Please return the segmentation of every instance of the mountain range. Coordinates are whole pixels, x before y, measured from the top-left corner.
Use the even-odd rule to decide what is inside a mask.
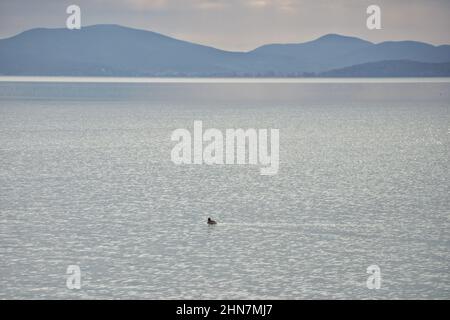
[[[154,32],[129,28],[117,25],[92,25],[78,30],[37,28],[26,31],[12,37],[0,40],[0,75],[61,76],[141,76],[232,77],[297,77],[302,76],[345,77],[394,77],[398,76],[417,77],[450,76],[450,45],[435,46],[425,43],[413,41],[390,41],[374,43],[359,38],[333,34],[329,34],[308,42],[289,44],[268,44],[246,52],[232,52],[176,39]]]

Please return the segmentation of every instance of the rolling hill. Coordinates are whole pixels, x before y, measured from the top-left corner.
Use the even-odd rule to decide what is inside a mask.
[[[191,77],[234,76],[306,76],[339,74],[343,76],[355,76],[362,73],[354,69],[364,70],[365,76],[398,76],[407,74],[434,76],[445,74],[435,65],[450,62],[450,45],[436,46],[415,41],[384,42],[376,44],[357,38],[333,34],[329,34],[309,42],[294,44],[268,44],[247,52],[232,52],[176,39],[154,32],[129,28],[116,25],[95,25],[82,28],[78,30],[36,28],[0,41],[0,75],[68,76],[187,76]],[[405,72],[410,67],[416,71],[412,73]]]

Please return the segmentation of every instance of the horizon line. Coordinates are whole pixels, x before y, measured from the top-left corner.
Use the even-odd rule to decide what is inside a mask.
[[[103,83],[130,83],[143,84],[147,83],[178,84],[188,84],[192,83],[201,84],[265,84],[289,83],[294,84],[298,83],[313,84],[350,84],[359,83],[363,84],[368,83],[450,83],[450,77],[356,77],[332,77],[310,78],[265,78],[251,77],[248,78],[194,77],[115,77],[57,76],[0,76],[0,83],[12,82],[17,83],[17,82],[24,83],[28,82],[35,83]]]

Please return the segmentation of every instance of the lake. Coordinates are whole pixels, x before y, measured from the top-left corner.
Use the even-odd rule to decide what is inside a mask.
[[[0,299],[345,299],[421,299],[450,298],[450,233],[449,168],[450,81],[446,79],[431,80],[405,79],[294,81],[144,81],[133,83],[126,81],[39,81],[1,78],[0,87]],[[280,160],[278,174],[262,177],[256,165],[175,165],[171,160],[171,133],[178,128],[192,129],[195,120],[201,120],[207,128],[278,128],[280,133]],[[78,265],[81,271],[81,289],[69,290],[66,285],[68,265]],[[377,265],[381,272],[381,289],[369,290],[367,267]],[[208,216],[219,222],[214,227],[206,224]]]

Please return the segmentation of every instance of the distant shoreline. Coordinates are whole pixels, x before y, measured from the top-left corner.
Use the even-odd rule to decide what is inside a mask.
[[[378,83],[450,83],[450,77],[358,77],[323,77],[283,78],[255,77],[251,78],[239,77],[215,78],[211,77],[119,77],[78,77],[56,76],[0,76],[0,82],[38,82],[61,83],[187,83],[219,83],[237,83],[235,84],[244,83],[284,83],[288,84],[303,83]]]

